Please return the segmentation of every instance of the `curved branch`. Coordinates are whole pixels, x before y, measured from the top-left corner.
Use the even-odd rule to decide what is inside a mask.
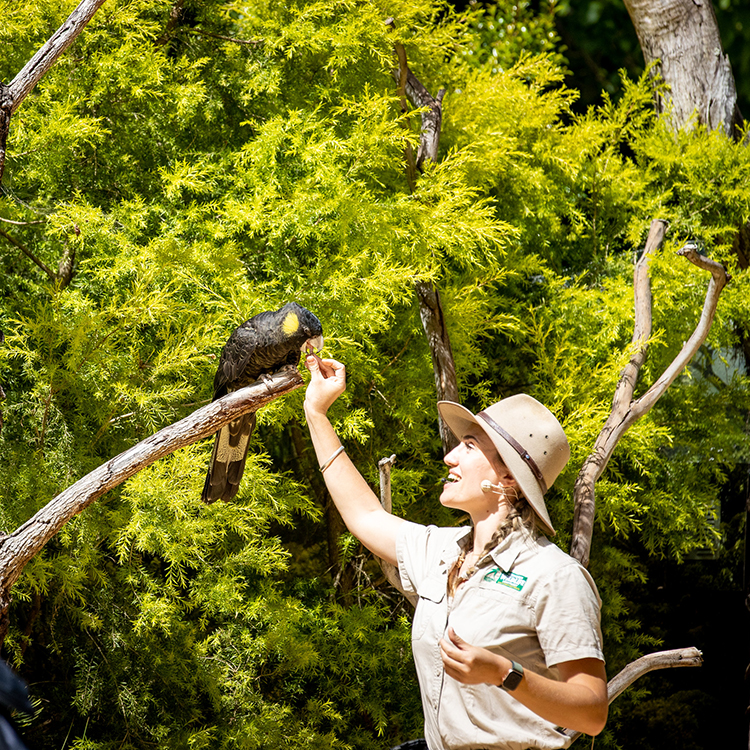
[[[662,669],[681,667],[694,667],[701,666],[703,662],[702,654],[697,648],[689,647],[688,648],[659,652],[646,655],[629,664],[609,682],[607,687],[608,695],[608,703],[611,704],[621,693],[642,676],[649,672]],[[583,733],[565,729],[563,733],[575,740]]]
[[[595,509],[595,483],[603,472],[622,433],[620,429],[630,405],[639,373],[647,354],[652,322],[652,302],[649,272],[651,259],[662,243],[666,230],[666,223],[660,220],[653,220],[651,226],[644,251],[634,270],[634,300],[635,314],[634,331],[631,343],[634,351],[629,361],[623,370],[615,390],[611,412],[595,443],[593,450],[585,460],[577,477],[574,489],[574,516],[573,533],[570,554],[584,564],[588,564]]]
[[[713,321],[720,294],[731,278],[722,265],[698,253],[694,245],[686,244],[678,253],[696,266],[711,273],[703,308],[699,322],[690,338],[686,341],[677,357],[648,391],[633,404],[628,426],[649,411],[697,352],[707,337]]]
[[[651,296],[647,273],[651,255],[663,240],[664,228],[663,222],[656,221],[652,223],[645,252],[636,267],[634,280],[636,318],[632,344],[636,349],[622,373],[615,391],[612,410],[576,480],[574,491],[575,506],[573,536],[570,554],[584,565],[588,565],[595,509],[595,484],[605,469],[619,441],[630,426],[648,412],[695,355],[709,333],[720,295],[730,278],[723,266],[699,254],[693,245],[685,245],[678,253],[698,267],[711,273],[701,317],[694,331],[677,356],[660,377],[643,396],[634,401],[633,395],[638,375],[647,354],[647,343],[651,328]]]
[[[210,435],[242,414],[255,410],[304,384],[298,369],[292,367],[284,369],[267,378],[267,382],[260,381],[230,394],[197,410],[187,417],[163,429],[107,462],[79,480],[54,498],[31,518],[10,534],[0,540],[0,620],[4,618],[10,599],[10,590],[21,574],[25,566],[66,523],[100,497],[158,459]],[[3,629],[0,624],[0,639]]]

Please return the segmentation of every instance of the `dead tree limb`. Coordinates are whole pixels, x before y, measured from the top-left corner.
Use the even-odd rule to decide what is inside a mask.
[[[0,84],[0,184],[2,180],[5,161],[7,138],[9,131],[11,117],[23,100],[73,42],[105,0],[83,0],[49,39],[26,64],[9,85]]]
[[[380,501],[383,508],[390,513],[392,512],[391,483],[391,469],[395,462],[396,454],[382,458],[378,463],[380,483]],[[399,573],[396,566],[380,558],[376,558],[380,565],[382,571],[386,578],[393,587],[400,591],[402,590]],[[413,604],[415,603],[411,596],[404,594],[409,601]]]
[[[441,88],[434,98],[409,68],[404,45],[395,41],[394,46],[398,67],[392,73],[397,83],[402,112],[407,113],[407,97],[415,108],[421,109],[421,119],[420,144],[415,162],[410,143],[406,144],[405,155],[407,176],[410,192],[414,191],[416,184],[416,170],[422,170],[425,160],[436,164],[442,121],[442,101],[446,90]],[[420,310],[420,316],[430,350],[438,400],[458,401],[458,391],[455,364],[438,288],[432,282],[418,282],[415,288]],[[449,452],[457,443],[456,438],[438,415],[439,428],[444,452]],[[390,18],[385,21],[391,29],[395,29],[395,20]]]
[[[687,648],[653,653],[642,657],[631,663],[608,682],[607,690],[608,694],[608,703],[610,704],[633,683],[648,672],[668,668],[701,666],[703,661],[702,654],[696,647]],[[575,740],[583,733],[565,729],[565,734]]]
[[[450,340],[438,289],[431,283],[419,282],[415,288],[419,304],[421,320],[430,349],[437,395],[437,400],[458,401],[458,391],[456,371]],[[444,452],[448,453],[457,443],[457,439],[441,418],[438,423]]]
[[[210,435],[243,414],[255,410],[303,385],[303,380],[296,368],[286,368],[269,377],[268,384],[260,381],[230,394],[197,410],[178,422],[168,426],[97,468],[55,497],[27,521],[0,541],[0,644],[7,632],[8,620],[7,610],[11,600],[10,592],[26,565],[65,524],[100,497],[155,461]]]
[[[649,411],[696,354],[709,332],[721,292],[730,279],[723,266],[699,254],[693,245],[685,245],[678,253],[695,265],[711,274],[700,319],[694,331],[677,356],[660,377],[640,398],[632,400],[639,372],[646,358],[651,330],[652,307],[650,282],[648,272],[652,255],[663,242],[665,223],[655,219],[651,225],[649,235],[643,255],[636,265],[634,274],[635,316],[634,332],[632,341],[633,353],[630,360],[623,370],[615,391],[611,413],[600,433],[590,454],[584,462],[576,480],[574,491],[575,508],[573,534],[570,554],[584,565],[588,566],[595,509],[595,484],[605,469],[619,441],[630,426]]]

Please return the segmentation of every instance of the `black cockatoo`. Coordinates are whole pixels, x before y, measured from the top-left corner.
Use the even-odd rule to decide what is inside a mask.
[[[253,383],[263,376],[272,374],[287,365],[298,365],[301,351],[311,347],[318,352],[323,346],[322,325],[315,315],[297,303],[291,302],[276,311],[262,312],[245,322],[233,332],[223,349],[214,382],[214,400]],[[255,413],[251,412],[224,426],[216,435],[214,447],[202,495],[203,502],[210,503],[218,499],[229,500],[236,495],[245,465],[249,442],[256,420]]]

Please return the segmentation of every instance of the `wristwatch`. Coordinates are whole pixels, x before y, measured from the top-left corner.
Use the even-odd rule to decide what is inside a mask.
[[[507,691],[513,691],[517,688],[524,676],[524,671],[522,665],[517,662],[513,661],[511,663],[511,669],[502,682],[500,686],[503,689]]]

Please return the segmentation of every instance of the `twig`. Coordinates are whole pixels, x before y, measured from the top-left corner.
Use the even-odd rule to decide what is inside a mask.
[[[20,221],[11,220],[0,216],[0,222],[8,223],[13,225],[20,226],[35,225],[42,224],[46,223],[46,220],[39,220],[26,222]]]

